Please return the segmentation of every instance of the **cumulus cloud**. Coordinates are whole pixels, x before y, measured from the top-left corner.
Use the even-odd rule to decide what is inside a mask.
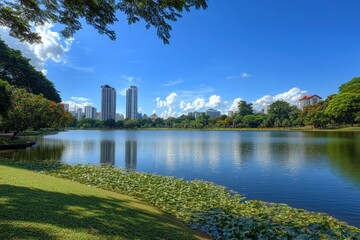
[[[174,111],[175,107],[174,104],[178,97],[178,95],[174,92],[167,96],[165,100],[161,100],[158,96],[156,99],[157,107],[160,108],[167,108],[161,115],[161,117],[166,118],[171,117],[175,117],[177,114],[178,113]]]
[[[213,95],[209,97],[209,101],[206,105],[206,107],[217,107],[221,105],[222,103],[221,97],[217,95]]]
[[[89,98],[81,97],[71,97],[70,99],[76,102],[85,102],[91,100]]]
[[[287,102],[291,105],[297,105],[300,98],[305,95],[308,92],[304,90],[300,90],[300,89],[295,87],[286,92],[275,95],[274,96],[268,95],[262,97],[253,102],[254,109],[261,110],[264,106],[269,105],[278,100],[282,100]]]
[[[31,59],[30,63],[37,69],[46,73],[46,71],[44,68],[46,61],[51,60],[58,63],[60,62],[64,62],[65,53],[69,51],[71,47],[72,43],[74,39],[67,39],[63,40],[59,33],[52,31],[53,24],[47,23],[41,26],[34,26],[35,30],[41,37],[42,43],[36,44],[31,44],[24,42],[20,42],[19,40],[9,36],[9,29],[5,27],[0,27],[0,34],[9,47],[20,50],[25,57]]]
[[[213,108],[218,107],[224,104],[222,101],[220,96],[216,95],[212,95],[211,97],[210,95],[208,102],[203,98],[197,98],[192,102],[190,102],[186,103],[185,101],[181,101],[180,104],[180,109],[183,111],[197,111],[203,108],[208,107],[209,109],[209,107]]]
[[[231,111],[236,112],[238,109],[238,105],[241,100],[244,100],[240,98],[235,98],[233,102],[228,110]]]

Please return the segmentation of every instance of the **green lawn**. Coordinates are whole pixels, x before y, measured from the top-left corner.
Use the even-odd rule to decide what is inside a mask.
[[[199,234],[188,228],[180,221],[145,203],[132,197],[96,188],[23,169],[0,165],[0,239],[188,239],[201,238]]]

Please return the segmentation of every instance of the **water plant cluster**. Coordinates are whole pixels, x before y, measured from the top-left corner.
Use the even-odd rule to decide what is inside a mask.
[[[225,187],[216,185],[213,183],[199,180],[187,181],[178,178],[138,172],[129,172],[111,167],[100,167],[88,165],[66,165],[50,169],[43,167],[42,172],[88,185],[134,196],[149,202],[166,212],[180,218],[194,228],[205,232],[215,239],[360,239],[360,229],[349,225],[323,213],[316,213],[290,207],[285,204],[278,204],[246,199],[235,192],[228,191]]]

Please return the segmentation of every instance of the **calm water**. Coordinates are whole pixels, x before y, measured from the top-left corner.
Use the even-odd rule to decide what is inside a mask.
[[[0,152],[0,156],[5,155],[17,159],[27,160],[36,159],[58,160],[72,164],[78,163],[109,164],[130,170],[169,175],[190,179],[202,179],[212,181],[237,191],[244,195],[249,199],[257,199],[266,201],[286,203],[294,207],[304,208],[313,211],[325,212],[350,224],[360,227],[360,133],[257,131],[164,131],[96,131],[74,130],[40,138],[36,146],[28,150]]]

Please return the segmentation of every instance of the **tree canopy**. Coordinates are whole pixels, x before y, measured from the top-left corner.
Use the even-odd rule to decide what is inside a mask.
[[[31,129],[37,130],[37,129],[50,127],[56,129],[63,128],[69,125],[72,119],[73,118],[69,112],[65,111],[62,105],[46,99],[40,95],[33,94],[28,92],[25,89],[17,88],[10,86],[11,94],[10,106],[6,114],[2,114],[1,118],[0,127],[4,129],[8,132],[12,132],[15,136],[20,131]]]
[[[127,16],[128,24],[132,24],[144,19],[147,29],[152,26],[156,28],[158,37],[165,43],[169,43],[170,33],[172,29],[169,22],[173,22],[180,18],[183,11],[189,11],[193,7],[196,9],[207,9],[207,0],[88,0],[84,1],[62,0],[14,0],[12,1],[3,1],[0,4],[0,25],[10,28],[10,35],[17,38],[21,41],[26,41],[30,43],[37,43],[41,42],[41,38],[37,33],[32,30],[32,24],[37,25],[42,25],[47,22],[57,23],[61,24],[64,28],[60,33],[67,38],[72,37],[74,33],[82,28],[81,20],[85,20],[87,24],[92,25],[100,34],[105,34],[112,40],[116,39],[116,33],[108,27],[118,21],[116,13],[121,12]]]
[[[253,108],[251,103],[248,104],[246,101],[242,100],[238,103],[238,113],[240,116],[244,116],[253,114]]]
[[[11,95],[10,86],[7,82],[0,80],[0,116],[6,113],[9,108],[11,99]]]
[[[9,48],[5,42],[0,39],[0,79],[5,80],[13,86],[26,89],[29,92],[36,94],[43,94],[44,97],[50,100],[57,102],[62,102],[59,94],[55,88],[53,83],[46,78],[41,72],[36,70],[30,63],[30,59],[23,57],[20,51]]]

